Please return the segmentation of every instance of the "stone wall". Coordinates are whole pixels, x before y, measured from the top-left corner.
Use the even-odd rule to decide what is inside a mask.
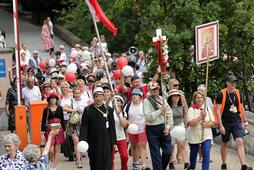
[[[55,25],[54,28],[55,34],[65,41],[66,43],[72,47],[76,46],[74,45],[78,43],[82,44],[82,40],[71,32],[63,27],[64,26],[59,25]]]

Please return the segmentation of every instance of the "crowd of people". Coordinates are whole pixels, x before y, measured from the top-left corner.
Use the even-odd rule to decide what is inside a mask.
[[[37,145],[28,145],[21,153],[18,149],[20,142],[19,137],[15,133],[14,107],[17,103],[17,81],[14,72],[15,66],[9,70],[9,75],[11,87],[6,94],[6,113],[9,119],[8,128],[12,133],[5,136],[4,141],[6,153],[0,157],[0,169],[44,169],[48,166],[52,169],[56,169],[59,162],[59,157],[62,152],[69,161],[76,161],[77,168],[83,168],[82,158],[87,154],[80,153],[77,147],[79,141],[86,141],[89,146],[88,153],[90,169],[95,170],[109,170],[114,169],[114,154],[118,151],[120,155],[122,170],[129,169],[127,161],[132,161],[131,169],[136,170],[164,170],[168,168],[174,170],[176,162],[183,162],[182,169],[195,170],[199,153],[202,164],[202,170],[209,170],[210,164],[210,152],[213,139],[212,129],[218,123],[223,141],[221,148],[222,161],[221,170],[227,170],[227,149],[231,133],[235,139],[242,170],[253,170],[247,166],[245,160],[243,138],[243,131],[249,127],[242,103],[242,96],[236,88],[237,78],[232,74],[225,80],[226,88],[219,92],[216,98],[216,108],[214,109],[211,99],[205,96],[205,86],[201,84],[193,95],[192,101],[187,101],[184,92],[180,90],[180,81],[171,77],[165,89],[160,85],[158,78],[160,74],[159,69],[148,83],[143,81],[143,73],[147,71],[146,64],[146,55],[143,51],[139,51],[133,73],[127,76],[118,71],[118,60],[125,57],[128,62],[128,53],[116,54],[112,55],[109,51],[105,36],[101,36],[101,45],[96,37],[87,45],[76,44],[68,56],[63,45],[59,45],[59,50],[55,51],[51,29],[50,18],[43,22],[42,35],[45,51],[49,53],[49,59],[45,60],[40,57],[39,51],[33,51],[32,56],[27,47],[26,43],[22,43],[22,48],[20,52],[22,88],[22,100],[27,109],[28,127],[30,118],[29,107],[29,101],[47,100],[48,106],[44,108],[41,125],[41,140],[46,144],[42,155]],[[176,139],[169,134],[173,129],[180,126],[186,130],[184,136]],[[134,124],[138,127],[137,132],[132,133],[127,128]],[[150,151],[152,168],[149,165],[147,143]],[[68,73],[74,69],[75,78],[71,77]],[[190,151],[188,158],[186,143],[188,143]],[[106,67],[108,67],[108,75]]]

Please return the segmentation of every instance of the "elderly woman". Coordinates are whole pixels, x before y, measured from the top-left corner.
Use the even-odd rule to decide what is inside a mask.
[[[203,157],[202,166],[202,170],[209,170],[210,154],[210,147],[213,136],[212,137],[212,132],[211,128],[215,125],[214,121],[215,121],[213,114],[210,108],[206,107],[205,109],[204,106],[204,102],[205,104],[204,96],[203,92],[199,91],[198,91],[194,93],[193,98],[193,103],[191,107],[189,108],[188,113],[188,119],[187,138],[190,148],[190,165],[188,169],[191,170],[195,170],[196,168],[196,164],[199,147],[199,145],[201,145]]]
[[[3,154],[0,158],[0,169],[3,170],[19,169],[23,169],[25,167],[26,161],[22,154],[18,149],[19,145],[20,145],[20,141],[19,137],[15,134],[7,134],[3,139],[4,147],[5,145],[6,154]]]
[[[24,149],[23,151],[23,155],[24,157],[28,162],[26,165],[25,169],[28,170],[36,170],[34,169],[46,170],[47,163],[48,157],[49,156],[47,156],[50,149],[52,139],[57,133],[58,135],[59,130],[58,128],[58,130],[54,130],[50,131],[48,138],[48,140],[46,144],[45,148],[43,151],[42,156],[41,153],[40,149],[37,145],[31,144],[27,145]]]

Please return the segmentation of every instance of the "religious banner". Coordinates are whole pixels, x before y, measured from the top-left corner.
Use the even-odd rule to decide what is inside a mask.
[[[205,24],[197,26],[196,26],[195,30],[196,42],[196,62],[197,64],[201,64],[207,62],[207,60],[212,61],[219,58],[219,22],[217,21],[213,22],[212,22]]]

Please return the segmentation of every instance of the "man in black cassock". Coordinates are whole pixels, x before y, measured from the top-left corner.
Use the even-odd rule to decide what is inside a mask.
[[[89,146],[88,153],[90,164],[90,170],[112,170],[112,155],[113,147],[116,143],[116,138],[115,125],[113,113],[113,109],[107,106],[103,103],[104,95],[104,90],[100,87],[98,87],[93,90],[94,103],[86,107],[83,114],[82,119],[80,130],[80,141],[87,141]]]

